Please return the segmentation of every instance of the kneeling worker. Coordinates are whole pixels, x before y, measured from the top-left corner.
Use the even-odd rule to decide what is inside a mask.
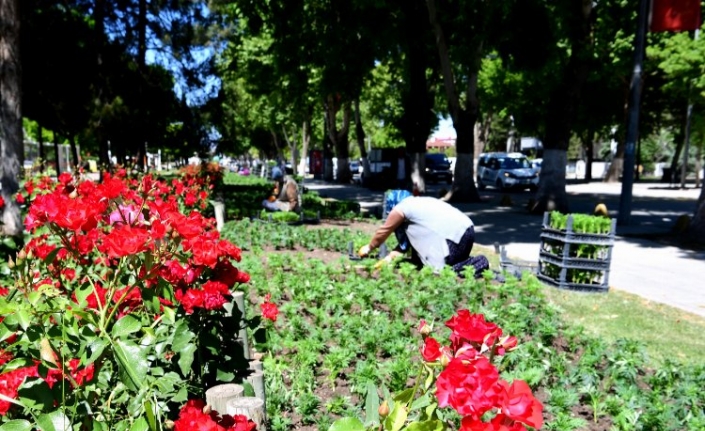
[[[261,203],[265,209],[269,211],[282,211],[287,212],[291,211],[296,212],[300,211],[298,186],[295,180],[289,175],[285,175],[279,167],[274,167],[272,171],[272,178],[275,182],[273,193],[270,199],[265,200]]]
[[[475,237],[474,225],[470,218],[454,207],[443,201],[435,198],[409,196],[394,204],[383,226],[378,229],[368,245],[362,246],[358,253],[361,257],[365,257],[374,249],[379,247],[394,232],[400,245],[385,258],[388,263],[411,248],[412,262],[430,266],[438,270],[449,264],[459,275],[468,264],[474,267],[476,277],[481,276],[483,271],[489,268],[489,263],[485,256],[470,257]]]

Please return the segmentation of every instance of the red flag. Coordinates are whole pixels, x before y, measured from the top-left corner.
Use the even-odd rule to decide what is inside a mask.
[[[701,11],[700,0],[652,0],[651,19],[651,24],[650,28],[652,32],[674,31],[673,32],[699,29],[701,25]]]

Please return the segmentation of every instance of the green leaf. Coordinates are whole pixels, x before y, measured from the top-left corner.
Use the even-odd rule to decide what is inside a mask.
[[[184,348],[185,348],[195,336],[190,330],[189,332],[188,326],[185,320],[180,320],[177,324],[174,333],[174,337],[172,345],[172,350],[176,352],[180,352]]]
[[[152,402],[146,400],[144,409],[146,414],[149,427],[150,431],[159,431],[157,421],[154,410]]]
[[[87,343],[87,348],[90,353],[90,355],[84,363],[92,363],[96,361],[100,356],[108,345],[109,344],[108,340],[101,338],[95,338]]]
[[[401,403],[397,403],[394,408],[384,422],[384,429],[388,431],[399,431],[404,425],[408,416],[406,405]]]
[[[335,421],[329,428],[328,431],[365,431],[365,428],[363,424],[359,419],[351,417],[346,417]]]
[[[162,321],[166,324],[172,324],[175,322],[176,318],[176,310],[170,307],[164,306],[163,309],[162,317]]]
[[[149,347],[136,345],[134,342],[119,340],[115,340],[113,344],[113,349],[117,358],[120,370],[120,379],[126,386],[132,390],[142,390],[146,383],[145,381],[149,367],[149,363],[147,359],[147,355]]]
[[[194,354],[196,350],[195,344],[187,344],[180,350],[178,350],[179,354],[178,364],[180,368],[183,375],[188,376],[191,370],[191,368],[194,358]]]
[[[426,417],[432,417],[437,407],[437,403],[432,403],[427,406],[426,407],[425,411]]]
[[[16,314],[18,321],[19,324],[22,329],[25,330],[30,326],[31,322],[31,317],[28,311],[29,310],[23,309],[19,309]]]
[[[45,411],[53,407],[54,401],[51,390],[46,382],[40,378],[28,378],[25,382],[18,390],[19,399],[27,408]]]
[[[424,395],[420,397],[413,401],[411,405],[410,410],[417,410],[426,407],[431,404],[431,400],[427,392]]]
[[[367,382],[367,393],[365,407],[366,414],[366,418],[365,423],[368,425],[373,424],[378,425],[380,420],[378,411],[380,406],[380,401],[376,386],[371,382]]]
[[[243,392],[243,396],[248,397],[253,397],[255,396],[255,392],[253,386],[248,382],[243,380],[242,385],[244,389]]]
[[[427,421],[419,422],[414,422],[410,424],[406,429],[406,431],[442,431],[444,428],[443,422],[439,420],[431,420]]]
[[[57,255],[62,248],[63,250],[63,247],[57,247],[49,253],[47,255],[44,259],[43,261],[46,265],[50,264],[55,260]]]
[[[5,246],[11,249],[15,250],[18,248],[16,243],[13,237],[9,235],[2,237],[2,241]]]
[[[29,304],[33,306],[33,307],[37,307],[36,306],[42,298],[43,296],[40,292],[36,291],[31,291],[27,296]]]
[[[12,420],[0,426],[0,431],[31,431],[32,427],[31,423],[25,420]]]
[[[130,431],[149,431],[150,429],[146,419],[144,417],[140,417],[134,422],[130,428]]]
[[[188,392],[186,388],[187,387],[182,387],[177,393],[171,400],[172,402],[181,403],[179,402],[184,402],[188,400]]]
[[[397,394],[393,399],[394,401],[408,405],[410,404],[413,399],[414,393],[415,392],[414,388],[409,388]]]
[[[71,424],[69,419],[61,410],[57,410],[50,413],[40,415],[37,419],[37,424],[41,431],[69,431],[71,428]]]
[[[112,336],[116,338],[120,338],[135,332],[139,331],[142,327],[141,323],[138,319],[131,315],[126,315],[116,322],[113,327],[111,332]]]

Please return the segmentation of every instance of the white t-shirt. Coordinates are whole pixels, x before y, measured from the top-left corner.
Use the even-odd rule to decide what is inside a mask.
[[[401,201],[395,208],[403,214],[406,221],[405,231],[411,245],[417,252],[423,263],[438,269],[442,268],[449,253],[447,240],[458,243],[465,232],[473,223],[469,217],[448,203],[432,197],[410,197]]]

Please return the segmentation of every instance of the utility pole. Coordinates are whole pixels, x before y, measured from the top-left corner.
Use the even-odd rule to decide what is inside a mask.
[[[649,13],[649,0],[640,0],[637,28],[635,42],[634,65],[629,94],[628,111],[628,119],[626,135],[626,141],[622,179],[622,190],[620,198],[618,220],[618,225],[629,225],[631,216],[632,198],[636,145],[639,133],[638,133],[642,80],[643,61],[645,54],[646,26]]]
[[[693,104],[689,94],[689,101],[687,109],[686,121],[685,130],[685,142],[683,156],[683,160],[681,170],[681,181],[680,188],[683,189],[686,187],[686,183],[687,167],[688,157],[690,142],[690,133]],[[699,37],[699,29],[694,30],[694,40],[697,41]],[[690,93],[691,88],[689,88],[689,93]],[[688,87],[692,87],[692,83],[691,85]]]

